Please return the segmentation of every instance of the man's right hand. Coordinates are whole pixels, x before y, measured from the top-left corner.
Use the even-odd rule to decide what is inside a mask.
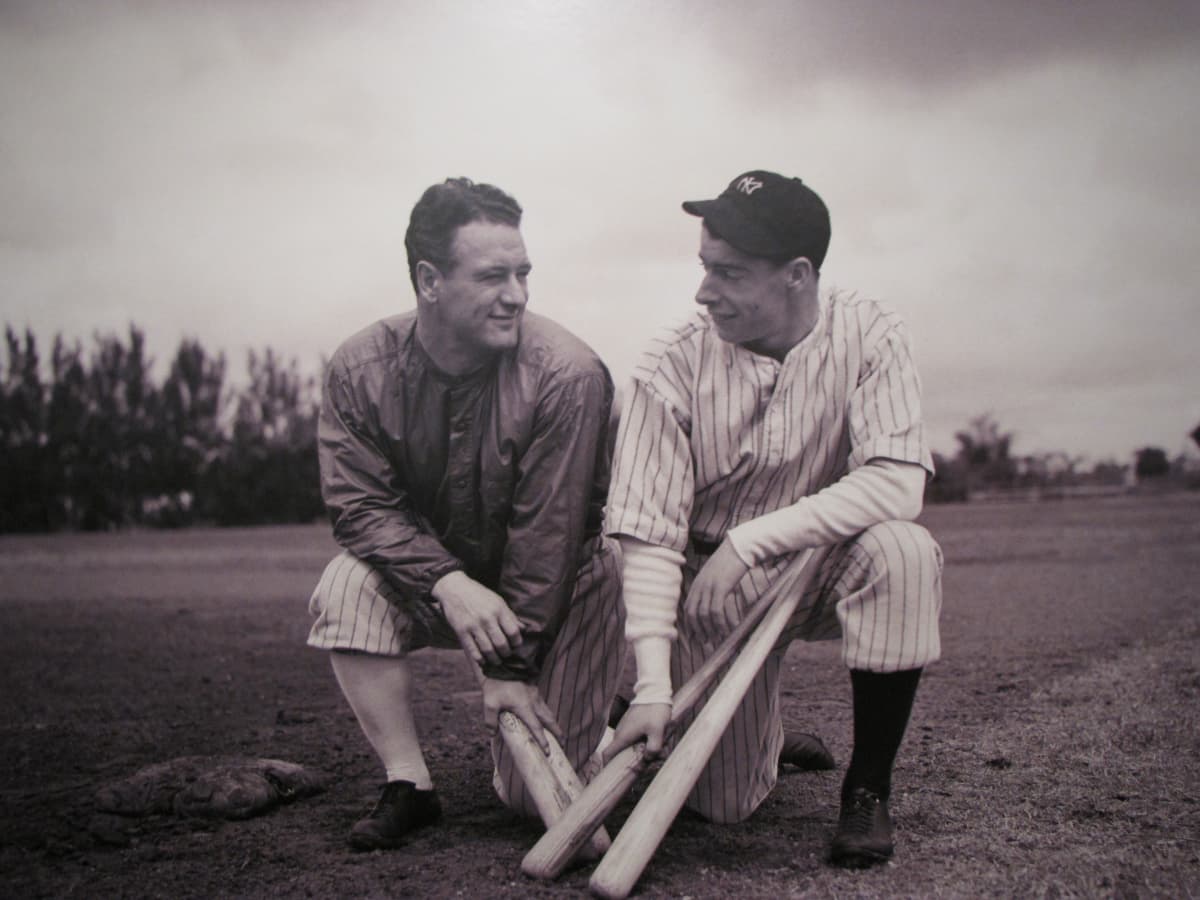
[[[485,660],[492,664],[499,664],[522,642],[521,623],[505,602],[502,597],[460,571],[453,571],[438,580],[430,594],[439,603],[447,621],[453,629],[467,654],[479,665]]]
[[[666,731],[671,712],[671,705],[666,703],[632,704],[618,722],[613,739],[603,754],[603,762],[607,765],[621,750],[642,740],[646,741],[645,758],[652,761],[662,755]]]
[[[485,725],[492,734],[496,734],[500,712],[510,711],[523,722],[544,755],[549,755],[549,745],[544,731],[548,731],[561,743],[564,739],[564,735],[552,712],[540,695],[536,686],[528,683],[484,678],[481,683]]]

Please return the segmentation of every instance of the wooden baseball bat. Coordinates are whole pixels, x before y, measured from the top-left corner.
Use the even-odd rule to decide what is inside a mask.
[[[641,798],[590,879],[589,889],[600,897],[622,900],[627,897],[662,840],[696,782],[749,688],[791,617],[825,553],[811,550],[805,563],[787,583],[774,585],[770,593],[778,599],[751,636],[700,714],[680,740]]]
[[[550,828],[583,790],[582,783],[555,737],[548,731],[544,732],[550,755],[544,754],[526,725],[512,712],[503,709],[498,716],[498,728],[501,739],[506,746],[544,824]],[[583,836],[576,848],[581,861],[589,861],[600,858],[612,842],[602,826]],[[480,666],[464,651],[477,683],[482,687],[485,677]]]
[[[545,735],[550,751],[548,756],[544,754],[527,727],[516,715],[506,710],[499,714],[499,732],[544,824],[549,828],[559,820],[565,811],[582,792],[584,786],[558,742],[548,731]],[[611,842],[606,830],[602,826],[591,829],[577,848],[581,860],[588,861],[600,858],[609,847]]]
[[[546,880],[555,879],[576,856],[594,830],[606,819],[648,764],[644,757],[645,741],[623,749],[584,787],[583,791],[530,850],[522,861],[522,871],[530,877]],[[715,677],[734,656],[748,634],[756,627],[774,602],[774,595],[767,595],[753,605],[715,651],[675,694],[668,730],[693,708]]]

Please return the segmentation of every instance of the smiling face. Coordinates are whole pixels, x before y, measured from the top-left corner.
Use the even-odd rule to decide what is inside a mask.
[[[796,335],[802,323],[798,318],[797,303],[789,288],[793,270],[793,263],[781,263],[748,255],[715,236],[703,225],[699,257],[705,273],[695,299],[707,311],[722,340],[740,345],[753,352],[781,359],[803,334]]]
[[[519,340],[521,322],[528,299],[527,279],[531,266],[520,232],[513,226],[483,221],[474,221],[458,228],[451,246],[453,261],[445,273],[429,263],[422,262],[418,273],[419,289],[427,304],[420,322],[422,343],[437,363],[448,372],[462,373],[482,365],[493,353],[515,347]]]

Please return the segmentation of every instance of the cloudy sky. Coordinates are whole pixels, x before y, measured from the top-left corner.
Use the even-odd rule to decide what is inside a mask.
[[[880,298],[906,316],[917,347],[933,448],[952,453],[955,431],[985,411],[1016,435],[1016,452],[1063,451],[1122,460],[1147,443],[1180,453],[1200,418],[1200,239],[1200,3],[926,1],[720,2],[673,0],[546,0],[431,2],[0,0],[0,319],[49,343],[55,333],[82,339],[139,325],[160,361],[187,335],[228,353],[236,375],[248,348],[274,346],[313,371],[341,338],[376,318],[413,305],[401,241],[410,208],[425,186],[454,174],[492,182],[514,194],[526,209],[525,236],[534,264],[532,304],[590,341],[622,382],[650,330],[687,312],[698,281],[698,223],[678,210],[680,200],[714,196],[741,170],[767,168],[804,177],[832,209],[834,235],[823,281]]]

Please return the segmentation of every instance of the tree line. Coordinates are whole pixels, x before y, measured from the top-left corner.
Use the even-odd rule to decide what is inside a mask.
[[[936,474],[927,487],[926,502],[961,502],[980,495],[1011,495],[1020,492],[1033,492],[1043,497],[1063,496],[1075,489],[1113,489],[1138,486],[1156,489],[1200,489],[1200,468],[1195,459],[1181,454],[1173,459],[1161,447],[1145,446],[1134,452],[1132,463],[1122,463],[1111,459],[1099,461],[1088,467],[1082,458],[1059,451],[1019,456],[1013,452],[1014,433],[1003,430],[993,415],[985,414],[970,420],[967,428],[956,433],[957,453],[951,457],[933,453]],[[1200,447],[1200,428],[1199,424],[1188,436]]]
[[[322,515],[316,447],[319,388],[315,378],[302,376],[295,361],[285,361],[271,349],[248,353],[246,382],[236,387],[228,383],[226,356],[208,352],[197,340],[183,339],[159,382],[154,379],[143,332],[132,324],[126,336],[96,334],[90,349],[56,336],[45,361],[32,333],[5,328],[6,359],[0,393],[0,532],[109,529],[129,526],[237,525],[310,521]]]
[[[90,351],[57,335],[44,361],[32,333],[5,328],[6,361],[0,385],[0,532],[110,529],[133,526],[240,525],[307,522],[322,517],[316,442],[320,387],[316,378],[301,374],[294,359],[286,362],[270,348],[248,353],[246,380],[236,386],[228,383],[226,356],[208,352],[197,340],[183,339],[158,383],[141,329],[131,325],[126,336],[96,334]],[[938,475],[927,485],[926,502],[956,502],[983,495],[1033,489],[1041,491],[1160,482],[1200,489],[1200,476],[1183,458],[1172,460],[1158,447],[1138,450],[1132,466],[1109,460],[1084,468],[1080,459],[1061,452],[1020,457],[1012,452],[1013,437],[991,416],[983,414],[956,435],[959,446],[954,456],[933,455]],[[1200,425],[1191,435],[1200,446]]]

